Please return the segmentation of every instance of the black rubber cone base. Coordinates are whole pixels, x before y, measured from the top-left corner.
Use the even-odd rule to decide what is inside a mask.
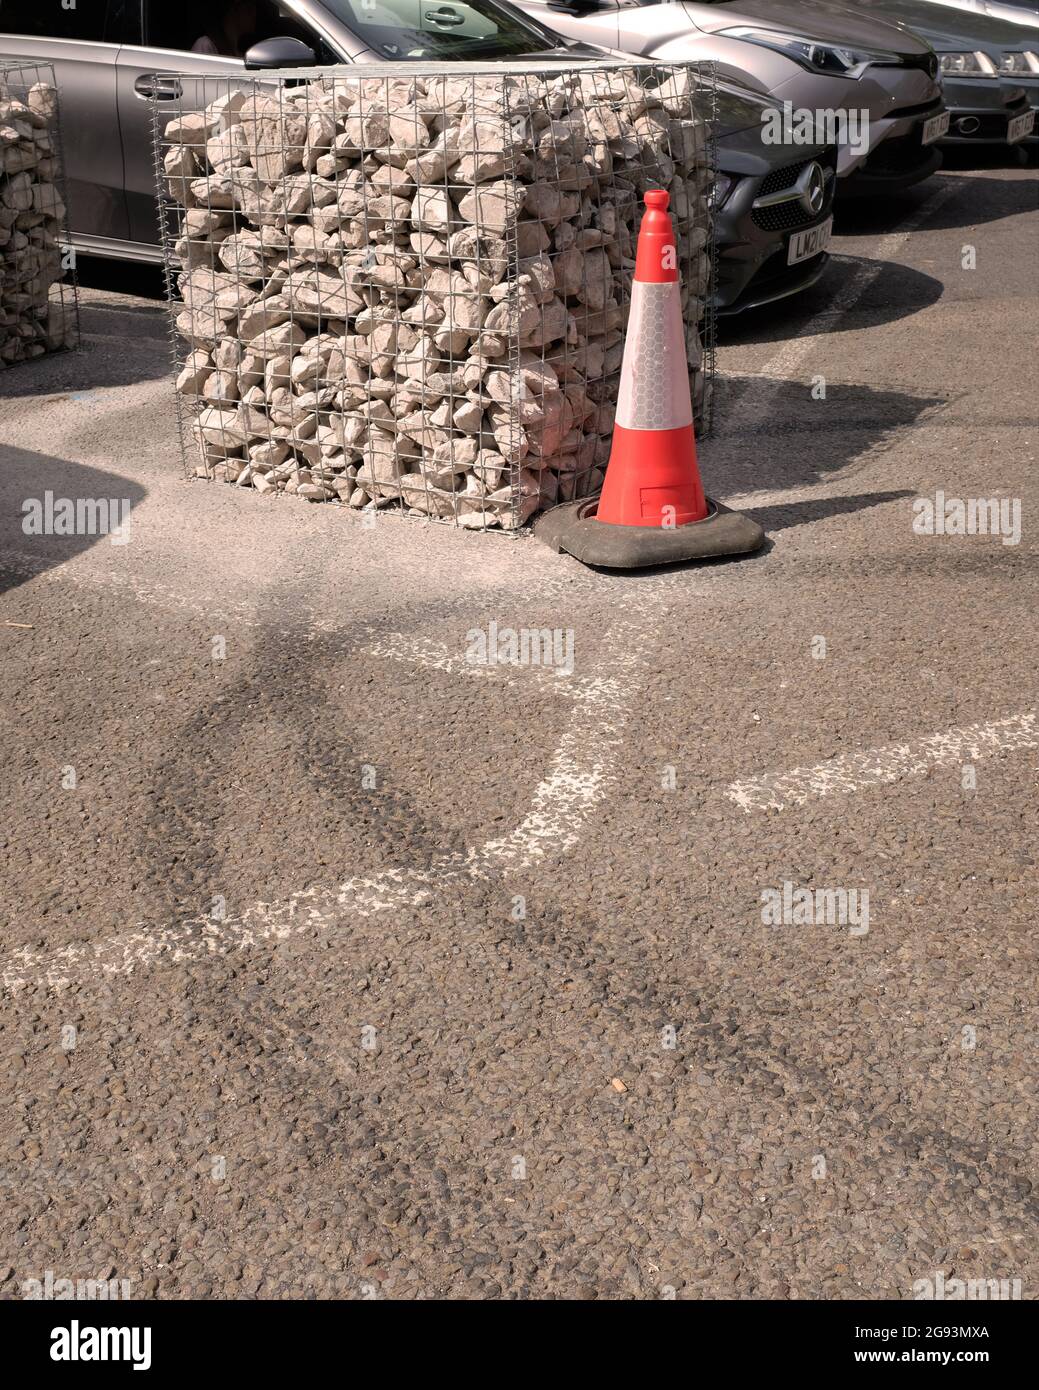
[[[628,569],[752,553],[764,545],[765,533],[756,522],[708,498],[709,514],[703,520],[674,527],[616,525],[603,523],[595,519],[596,499],[567,503],[552,508],[536,520],[534,535],[557,552],[566,552],[585,564],[603,568]]]

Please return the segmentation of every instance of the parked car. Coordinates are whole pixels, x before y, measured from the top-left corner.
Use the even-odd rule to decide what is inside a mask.
[[[936,144],[946,125],[936,59],[928,43],[899,24],[816,0],[717,0],[713,3],[659,3],[655,0],[518,0],[524,11],[568,36],[661,61],[714,60],[723,76],[753,87],[779,107],[788,101],[795,110],[869,113],[866,138],[858,149],[846,141],[838,147],[842,195],[887,191],[919,182],[940,167]]]
[[[717,180],[714,195],[717,266],[714,307],[721,316],[732,315],[803,291],[820,279],[828,263],[827,248],[832,227],[838,153],[836,144],[799,145],[794,159],[790,147],[762,143],[762,114],[771,103],[753,90],[723,81],[718,86]]]
[[[0,52],[18,59],[53,63],[60,93],[70,225],[74,246],[91,254],[143,261],[161,260],[156,207],[151,98],[180,102],[180,84],[163,73],[214,74],[234,69],[292,67],[343,62],[542,59],[601,57],[601,51],[565,38],[498,0],[378,0],[211,0],[79,0],[72,9],[39,0],[2,0],[0,7]]]
[[[938,55],[951,123],[943,142],[953,145],[1000,145],[1037,142],[1036,124],[1039,101],[1039,30],[1031,31],[982,14],[937,6],[929,0],[858,0],[861,9],[879,18],[900,19],[933,46]]]
[[[928,3],[984,14],[997,19],[1002,19],[1015,24],[1039,26],[1039,4],[1034,0],[928,0]]]
[[[581,60],[605,56],[602,49],[556,34],[540,22],[494,0],[376,0],[332,0],[218,7],[216,25],[202,12],[146,0],[142,9],[136,4],[80,2],[75,12],[36,8],[36,0],[4,0],[0,13],[12,32],[0,36],[0,47],[21,57],[53,61],[62,95],[72,243],[88,253],[145,261],[161,260],[155,201],[150,96],[181,102],[180,81],[163,73],[212,74],[239,65],[242,69],[385,60],[442,60],[446,58]],[[796,150],[761,143],[763,100],[756,92],[726,83],[718,92],[716,238],[719,271],[715,303],[721,313],[733,313],[807,288],[825,269],[837,160],[836,147],[813,142]],[[223,17],[249,9],[252,28],[228,32]],[[241,55],[192,51],[200,41],[205,46],[237,49]]]

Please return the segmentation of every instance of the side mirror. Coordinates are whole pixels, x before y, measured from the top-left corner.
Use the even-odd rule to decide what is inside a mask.
[[[285,36],[267,39],[255,44],[246,51],[244,61],[246,69],[292,68],[317,65],[317,55],[308,45],[293,37]]]

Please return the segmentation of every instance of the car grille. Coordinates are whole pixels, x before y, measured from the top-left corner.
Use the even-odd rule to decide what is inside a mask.
[[[926,102],[911,106],[894,109],[887,114],[887,119],[894,120],[900,120],[919,115],[927,117],[938,114],[942,109],[942,99],[933,99]]]
[[[934,52],[924,54],[902,55],[900,65],[908,68],[924,70],[933,80],[937,76],[939,66],[937,57]]]
[[[765,231],[787,231],[811,224],[828,214],[832,206],[836,180],[835,169],[835,154],[829,152],[817,160],[823,167],[826,178],[825,200],[818,213],[809,212],[798,199],[766,207],[752,208],[752,222]],[[806,159],[766,174],[757,192],[759,197],[792,188],[799,174],[812,160]]]
[[[826,204],[818,214],[810,214],[798,200],[769,207],[753,210],[752,219],[757,226],[767,231],[790,230],[800,227],[816,220],[825,214]]]
[[[977,128],[969,132],[960,131],[953,121],[953,127],[950,131],[950,135],[958,139],[992,140],[998,141],[1005,135],[1008,121],[1006,116],[985,115],[978,118],[979,123]]]
[[[812,160],[807,159],[770,172],[763,179],[758,191],[758,197],[781,191],[792,186],[800,173]]]
[[[1027,99],[1020,97],[1006,104],[1002,113],[987,113],[976,117],[979,123],[976,129],[965,133],[957,127],[957,114],[953,115],[949,133],[950,138],[966,141],[974,140],[985,141],[999,141],[1005,136],[1009,120],[1029,109]]]

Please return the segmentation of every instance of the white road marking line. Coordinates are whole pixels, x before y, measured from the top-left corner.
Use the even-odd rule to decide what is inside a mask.
[[[371,879],[349,879],[336,894],[316,889],[297,894],[281,905],[258,904],[238,918],[216,923],[204,918],[166,928],[130,933],[97,944],[69,946],[50,953],[12,952],[0,966],[0,986],[14,990],[32,983],[60,989],[86,977],[129,973],[163,958],[179,961],[228,952],[303,930],[305,926],[330,924],[336,909],[349,908],[360,914],[422,901],[434,886],[465,876],[480,877],[492,866],[507,874],[543,858],[546,848],[571,849],[590,810],[604,795],[613,777],[611,765],[635,688],[634,647],[651,639],[635,625],[623,624],[611,632],[606,645],[620,647],[613,664],[617,674],[592,679],[617,698],[604,702],[604,716],[598,729],[588,727],[583,701],[577,705],[545,779],[536,790],[527,817],[511,835],[464,854],[444,855],[426,871],[394,870]],[[853,306],[917,227],[958,189],[951,183],[937,191],[898,232],[883,238],[877,245],[877,260],[859,267],[838,291],[826,315],[833,321]],[[809,324],[766,363],[763,371],[775,377],[790,375],[811,352],[817,336]],[[756,393],[747,413],[757,417],[766,414],[781,381],[770,391]]]
[[[638,685],[638,653],[655,642],[655,632],[644,623],[622,622],[606,634],[602,675],[593,674],[584,685],[598,697],[575,704],[559,745],[521,823],[509,835],[463,852],[444,853],[426,870],[395,869],[369,878],[353,877],[336,889],[308,889],[279,904],[258,904],[221,922],[201,917],[164,928],[135,930],[97,943],[74,944],[49,952],[13,951],[0,964],[0,987],[15,991],[30,985],[59,989],[101,977],[127,975],[163,960],[177,963],[238,951],[272,939],[282,939],[314,927],[331,927],[345,911],[366,917],[377,911],[421,904],[438,888],[466,879],[483,880],[496,872],[508,875],[525,870],[550,855],[564,854],[575,846],[588,816],[606,794],[615,777],[613,764]],[[597,714],[589,718],[588,702]]]
[[[362,648],[364,654],[380,660],[390,660],[445,674],[453,678],[467,678],[508,680],[520,676],[549,694],[593,706],[609,707],[624,698],[623,682],[601,675],[583,678],[557,667],[503,662],[493,665],[468,661],[452,652],[445,644],[414,635],[397,632],[373,636],[373,640]]]
[[[1039,747],[1039,732],[1034,711],[996,721],[946,730],[908,744],[895,744],[837,757],[819,764],[731,783],[726,794],[747,812],[805,804],[814,798],[846,794],[924,774],[933,767],[970,762],[1001,753]]]

